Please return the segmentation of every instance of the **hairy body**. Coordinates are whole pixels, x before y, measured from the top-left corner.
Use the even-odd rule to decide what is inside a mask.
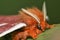
[[[33,38],[33,39],[37,38],[37,35],[43,32],[43,30],[44,32],[46,28],[51,28],[51,26],[45,21],[44,20],[44,16],[42,12],[38,9],[34,7],[35,8],[27,8],[26,10],[32,13],[33,13],[38,16],[40,20],[40,22],[39,26],[42,28],[40,29],[37,28],[38,26],[38,24],[36,20],[30,16],[26,14],[22,11],[20,11],[20,15],[23,15],[23,19],[25,23],[27,23],[28,26],[23,29],[25,31],[19,32],[15,31],[13,38],[12,36],[13,40],[27,40],[25,39],[29,36]],[[42,29],[42,30],[41,31],[41,29]]]
[[[27,8],[26,10],[36,15],[39,19],[40,24],[38,26],[38,23],[34,18],[27,14],[24,13],[26,12],[20,11],[18,15],[6,16],[0,16],[0,20],[1,22],[0,23],[6,22],[4,23],[10,23],[7,25],[4,26],[6,27],[0,27],[0,33],[4,31],[9,29],[11,27],[17,23],[18,23],[22,22],[27,24],[27,27],[22,28],[22,30],[18,30],[13,32],[12,35],[12,40],[26,40],[26,38],[30,36],[31,37],[34,39],[37,38],[37,35],[43,32],[43,30],[44,32],[46,28],[51,28],[51,26],[45,21],[44,20],[44,15],[43,14],[38,8],[35,7],[31,8]],[[33,14],[33,16],[34,16],[34,15]],[[12,26],[12,24],[13,24],[13,25]]]

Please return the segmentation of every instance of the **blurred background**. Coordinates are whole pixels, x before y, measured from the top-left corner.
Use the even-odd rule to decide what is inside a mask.
[[[18,11],[22,8],[33,7],[37,7],[41,10],[42,10],[42,6],[44,1],[46,2],[47,14],[49,16],[49,20],[48,23],[51,24],[56,24],[60,23],[60,0],[0,0],[0,15],[17,15]],[[1,40],[11,40],[10,35],[11,34],[9,34],[5,36],[1,38],[0,39]]]

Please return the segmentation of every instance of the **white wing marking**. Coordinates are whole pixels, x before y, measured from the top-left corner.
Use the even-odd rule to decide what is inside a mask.
[[[6,35],[7,34],[12,32],[25,26],[28,26],[24,23],[20,23],[14,26],[8,30],[0,34],[0,37],[2,37]]]
[[[9,23],[2,23],[1,22],[0,27],[8,24]]]

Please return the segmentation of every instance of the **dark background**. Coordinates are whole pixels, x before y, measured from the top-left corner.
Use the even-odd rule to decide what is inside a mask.
[[[14,15],[18,13],[18,9],[19,10],[22,8],[32,7],[36,6],[37,7],[41,10],[42,9],[42,5],[44,1],[46,1],[47,9],[47,13],[49,17],[49,19],[48,23],[52,24],[59,23],[60,23],[60,0],[0,0],[0,15]],[[10,40],[12,39],[8,39],[11,38],[9,36],[11,35],[9,34],[4,37],[0,39],[1,40]],[[7,38],[7,37],[8,37],[8,38]]]
[[[0,0],[0,15],[13,15],[18,13],[18,9],[19,10],[22,8],[32,7],[36,6],[37,7],[41,10],[42,9],[42,5],[44,1],[44,0]],[[60,23],[60,0],[45,0],[46,1],[47,9],[47,13],[49,17],[50,20],[49,21],[50,24],[56,23]]]
[[[18,10],[22,9],[21,8],[34,7],[35,6],[41,9],[43,1],[44,0],[0,0],[0,15],[8,15],[17,14]]]
[[[60,23],[60,0],[46,0],[47,10],[48,13],[47,13],[50,19],[49,22],[51,24],[56,23],[54,24]]]

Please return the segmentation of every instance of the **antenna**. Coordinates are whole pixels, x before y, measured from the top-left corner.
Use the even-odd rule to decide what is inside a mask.
[[[42,10],[44,14],[44,21],[49,20],[49,19],[47,15],[46,4],[44,0]]]
[[[23,8],[22,7],[22,11],[34,18],[35,18],[35,19],[40,25],[40,19],[34,14],[30,12]]]

